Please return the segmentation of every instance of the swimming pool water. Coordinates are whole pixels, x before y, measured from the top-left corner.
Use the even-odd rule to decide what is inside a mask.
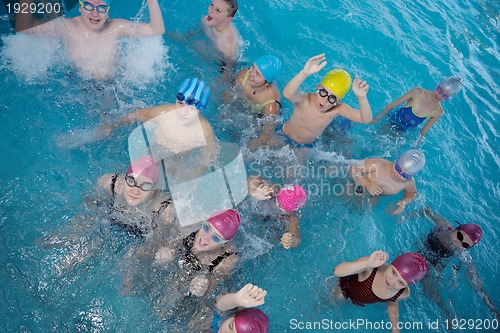
[[[355,1],[296,0],[242,1],[234,22],[246,44],[239,67],[247,66],[257,57],[271,52],[284,62],[277,83],[281,90],[311,56],[325,52],[328,60],[327,68],[341,67],[370,83],[368,97],[374,113],[415,85],[430,89],[445,76],[457,75],[463,79],[464,89],[452,100],[443,104],[446,114],[428,133],[423,149],[427,157],[427,167],[417,176],[418,199],[399,217],[393,217],[386,211],[400,196],[383,198],[375,208],[355,204],[325,191],[312,194],[301,218],[302,246],[297,250],[285,251],[275,239],[274,229],[269,230],[250,213],[244,216],[244,231],[237,238],[244,259],[233,281],[235,289],[250,281],[269,291],[263,309],[271,319],[271,332],[293,332],[289,321],[318,321],[325,318],[340,322],[361,318],[373,321],[388,320],[384,304],[360,308],[347,303],[334,306],[328,301],[328,278],[336,264],[357,258],[383,248],[393,258],[402,252],[417,250],[432,224],[411,214],[426,204],[450,220],[477,222],[485,230],[482,242],[469,252],[483,282],[483,287],[495,305],[500,307],[498,246],[500,201],[498,141],[499,115],[499,3],[495,1]],[[2,166],[0,210],[0,301],[0,331],[11,332],[147,332],[173,330],[155,318],[147,292],[119,297],[123,250],[105,247],[100,255],[72,274],[56,277],[54,267],[66,252],[42,250],[34,241],[46,233],[65,227],[82,208],[81,201],[92,193],[94,180],[105,173],[123,170],[127,165],[126,139],[131,127],[121,129],[106,140],[96,141],[84,131],[121,116],[135,108],[173,102],[177,86],[187,77],[198,74],[211,84],[213,96],[205,114],[220,139],[229,140],[241,132],[245,143],[251,135],[242,125],[248,118],[220,102],[229,85],[220,81],[217,61],[193,50],[211,50],[198,39],[175,42],[168,36],[150,41],[131,41],[123,47],[122,70],[117,82],[118,109],[101,111],[95,97],[81,89],[85,84],[67,64],[58,43],[13,36],[4,18],[1,22],[0,108],[3,120],[0,145]],[[346,136],[338,139],[329,129],[315,158],[332,163],[375,156],[391,159],[415,143],[416,132],[398,140],[380,134],[381,125],[353,125]],[[458,318],[493,319],[492,314],[468,284],[463,269],[457,275],[449,266],[443,275],[448,282],[442,295],[451,301]],[[205,1],[190,2],[174,0],[160,2],[168,32],[194,30],[209,3]],[[425,322],[446,319],[418,284],[412,287],[412,296],[400,305],[400,320]],[[294,162],[286,149],[275,152],[263,151],[248,155],[261,163],[247,165],[249,170]],[[136,2],[114,4],[112,17],[134,18],[140,7]],[[320,174],[310,174],[302,180],[312,190],[339,180]],[[303,90],[313,90],[326,70],[304,82]],[[350,91],[344,101],[357,107],[356,97]],[[284,102],[284,117],[291,115],[291,104]],[[250,210],[253,203],[243,202],[242,209]]]

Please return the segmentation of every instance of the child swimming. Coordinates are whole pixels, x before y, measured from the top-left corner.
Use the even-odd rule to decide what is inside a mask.
[[[286,185],[282,188],[258,176],[251,176],[248,180],[248,190],[252,197],[259,201],[267,201],[276,199],[272,206],[276,212],[280,212],[280,218],[284,218],[286,232],[282,235],[281,242],[285,249],[298,248],[301,243],[301,236],[299,226],[300,223],[297,211],[304,206],[307,198],[307,194],[303,187],[299,185]]]
[[[231,241],[237,233],[240,223],[239,213],[233,209],[227,209],[215,213],[202,223],[199,230],[192,233],[185,238],[172,244],[167,244],[158,250],[154,258],[155,265],[163,267],[176,259],[178,270],[173,282],[169,283],[163,297],[157,300],[157,310],[160,317],[171,316],[174,306],[164,306],[171,303],[172,295],[181,293],[180,297],[185,298],[191,295],[197,298],[203,297],[209,290],[215,288],[225,276],[229,276],[238,259],[236,247]],[[181,307],[176,305],[177,310]]]
[[[112,76],[116,68],[118,53],[117,41],[121,37],[129,36],[142,37],[149,37],[163,34],[165,30],[162,14],[157,0],[147,0],[149,11],[150,23],[138,24],[131,21],[120,19],[109,20],[109,13],[111,0],[80,0],[79,16],[72,18],[58,18],[41,24],[35,20],[30,11],[22,11],[16,17],[16,31],[33,35],[60,38],[65,42],[67,52],[74,66],[78,68],[82,74],[87,75],[98,80],[107,80]],[[35,4],[34,0],[23,0],[22,4]]]
[[[212,0],[208,8],[208,15],[202,17],[201,22],[206,35],[210,38],[227,59],[233,61],[239,57],[240,51],[240,46],[239,35],[237,30],[232,22],[235,15],[238,9],[238,4],[237,0]]]
[[[350,168],[352,178],[373,196],[381,196],[392,195],[404,190],[404,195],[402,199],[397,202],[398,207],[392,214],[400,214],[408,204],[414,200],[417,194],[416,186],[413,176],[422,170],[425,165],[425,156],[421,150],[412,149],[404,152],[393,162],[383,159],[367,159],[353,163]]]
[[[369,256],[360,258],[353,262],[344,262],[335,267],[334,274],[339,277],[339,284],[336,291],[337,297],[351,300],[353,304],[360,306],[382,302],[386,302],[389,319],[392,325],[392,332],[397,333],[401,331],[398,329],[399,315],[398,302],[410,296],[409,286],[423,279],[427,271],[427,265],[424,257],[417,253],[413,252],[404,253],[393,260],[390,265],[386,264],[388,257],[387,253],[379,250],[374,252]]]
[[[267,294],[265,290],[249,283],[244,286],[238,292],[220,295],[216,298],[215,305],[216,310],[212,322],[212,326],[213,332],[224,333],[236,332],[239,333],[266,333],[269,325],[269,320],[266,314],[262,310],[254,308],[265,303],[264,299]],[[223,321],[223,318],[228,310],[236,309],[237,308],[244,308]]]
[[[427,90],[420,88],[414,88],[386,106],[380,114],[375,117],[372,123],[377,123],[393,109],[397,106],[406,103],[406,104],[395,112],[391,113],[389,121],[392,128],[403,132],[411,128],[414,128],[423,122],[426,121],[420,132],[420,136],[424,137],[433,125],[443,116],[444,112],[440,102],[452,99],[461,89],[462,83],[460,79],[452,76],[444,79],[437,85],[434,91]]]
[[[101,231],[107,227],[116,228],[122,230],[129,236],[140,240],[140,251],[145,251],[156,242],[157,237],[166,233],[174,225],[175,214],[170,196],[166,193],[155,189],[155,185],[158,181],[159,175],[159,168],[156,161],[151,156],[142,156],[132,162],[126,173],[122,174],[107,174],[100,177],[97,181],[100,194],[92,203],[96,206],[96,213],[101,213],[99,219],[86,215],[79,221],[75,222],[71,231],[68,235],[51,234],[38,242],[45,248],[67,248],[70,252],[65,257],[58,270],[60,274],[68,271],[79,265],[89,258],[97,254],[105,241],[105,236]]]
[[[280,136],[284,138],[286,142],[298,148],[311,147],[316,140],[335,117],[339,115],[355,122],[367,124],[372,121],[372,110],[366,96],[370,85],[356,77],[352,89],[358,100],[360,111],[356,110],[341,101],[350,89],[352,80],[349,74],[341,69],[335,69],[327,73],[320,83],[316,87],[316,93],[308,93],[297,91],[306,78],[318,72],[327,65],[325,54],[321,54],[309,59],[302,70],[288,83],[283,92],[283,96],[294,104],[293,113],[289,120],[280,125],[276,132]]]
[[[443,270],[450,265],[451,260],[455,258],[461,260],[458,266],[453,265],[457,270],[464,264],[469,284],[478,294],[487,307],[492,311],[496,318],[500,320],[500,315],[498,310],[492,303],[489,297],[483,289],[481,280],[473,263],[470,258],[466,259],[464,254],[479,243],[483,235],[482,227],[474,223],[462,224],[455,228],[448,220],[435,213],[427,206],[421,216],[427,217],[435,223],[436,227],[428,234],[426,239],[423,244],[424,246],[420,253],[425,257],[430,266],[432,274],[430,274],[422,281],[426,294],[438,304],[450,320],[454,317],[450,312],[448,307],[440,295],[439,291],[446,288],[440,275]]]

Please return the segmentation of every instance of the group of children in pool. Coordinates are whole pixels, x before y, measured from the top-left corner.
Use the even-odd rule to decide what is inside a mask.
[[[378,122],[399,104],[406,104],[390,115],[390,126],[398,131],[404,131],[427,120],[420,133],[422,138],[444,113],[441,103],[455,96],[461,88],[461,80],[453,76],[442,80],[433,91],[414,88],[390,104],[374,119],[367,97],[368,84],[356,76],[354,82],[346,71],[339,69],[330,70],[316,86],[316,92],[304,93],[298,89],[308,77],[321,71],[327,64],[325,54],[320,54],[309,59],[301,70],[284,88],[283,96],[293,104],[293,113],[287,121],[277,124],[274,116],[279,114],[282,104],[281,94],[274,82],[281,69],[281,61],[271,54],[258,58],[250,68],[241,70],[236,76],[235,83],[251,104],[251,113],[266,119],[262,133],[247,146],[251,151],[263,146],[291,145],[297,154],[306,158],[317,140],[335,117],[341,116],[354,122],[366,124]],[[186,231],[178,226],[170,195],[155,188],[160,176],[159,164],[150,156],[142,156],[132,161],[127,173],[104,175],[98,179],[98,185],[108,195],[111,221],[145,241],[134,254],[135,258],[152,259],[155,266],[167,266],[174,261],[185,276],[181,282],[188,284],[187,294],[197,297],[203,297],[213,291],[224,276],[230,275],[238,259],[236,247],[231,241],[237,233],[240,223],[240,213],[230,208],[216,212],[202,223],[198,231]],[[429,267],[441,268],[452,255],[476,245],[482,237],[482,228],[472,223],[453,228],[447,221],[426,209],[425,215],[437,223],[438,228],[428,235],[424,251],[404,253],[387,265],[388,255],[382,251],[376,251],[369,256],[339,264],[333,273],[339,277],[337,295],[350,299],[357,306],[386,301],[393,332],[398,332],[398,301],[408,297],[410,285],[423,279]],[[151,23],[137,24],[124,20],[109,20],[110,0],[80,1],[80,16],[70,19],[62,18],[40,25],[31,18],[20,14],[18,30],[28,33],[61,37],[65,40],[70,57],[76,66],[98,80],[105,80],[112,76],[117,56],[116,40],[122,36],[150,36],[163,34],[165,30],[158,0],[147,0]],[[164,148],[175,153],[185,151],[203,144],[216,146],[217,139],[210,124],[200,113],[206,108],[210,94],[209,85],[197,78],[186,79],[179,89],[175,103],[135,111],[113,125],[101,128],[106,134],[119,125],[136,121],[145,122],[153,120],[158,122],[157,141]],[[416,196],[414,176],[426,165],[422,150],[412,149],[404,152],[393,162],[382,159],[367,159],[353,163],[350,168],[353,181],[372,196],[390,195],[405,191],[394,214],[399,214]],[[297,211],[306,204],[307,192],[297,184],[281,187],[257,176],[251,176],[248,181],[249,194],[256,200],[277,200],[273,205],[286,222],[286,231],[280,240],[286,249],[299,247],[301,241]],[[246,308],[213,328],[221,332],[267,332],[269,324],[268,316],[254,307],[264,303],[265,290],[249,284],[236,293],[217,296],[212,313],[217,318],[221,311],[242,307]],[[228,64],[239,57],[239,35],[232,22],[238,7],[237,0],[212,0],[206,16],[202,18],[202,27]],[[358,111],[341,101],[351,86],[360,106]],[[133,286],[135,277],[126,275],[122,294],[128,294]],[[497,311],[479,286],[484,301],[498,315]],[[175,126],[161,129],[168,122],[175,122]],[[172,290],[183,286],[172,284]]]

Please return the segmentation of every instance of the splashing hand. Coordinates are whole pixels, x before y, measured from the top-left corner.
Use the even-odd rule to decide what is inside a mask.
[[[360,77],[356,76],[352,88],[354,94],[358,97],[366,97],[369,87],[369,85],[364,81],[358,78]]]
[[[262,289],[257,286],[251,284],[247,284],[237,292],[235,296],[236,298],[236,302],[238,306],[247,308],[259,306],[265,303],[264,299],[268,292]]]
[[[303,73],[308,76],[314,74],[318,72],[325,67],[327,63],[326,59],[325,54],[320,54],[309,59],[302,70]]]
[[[209,280],[203,275],[198,275],[193,278],[193,279],[190,284],[189,290],[192,295],[197,297],[201,297],[205,295],[209,286]]]
[[[374,268],[379,267],[384,264],[387,260],[388,259],[388,255],[387,253],[380,250],[374,252],[369,256],[368,261],[368,263],[369,267]]]
[[[272,187],[267,185],[262,184],[256,188],[254,192],[250,193],[255,199],[260,201],[267,200],[271,199],[275,190]]]

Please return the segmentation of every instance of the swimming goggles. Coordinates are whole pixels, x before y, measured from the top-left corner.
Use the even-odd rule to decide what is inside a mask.
[[[439,85],[437,87],[437,91],[441,96],[444,100],[448,100],[452,98],[447,94],[445,93],[444,92],[443,88]]]
[[[457,239],[460,241],[463,248],[467,249],[471,247],[471,245],[465,242],[463,242],[464,237],[461,231],[457,231]]]
[[[107,5],[103,5],[95,6],[91,3],[86,1],[82,2],[83,1],[79,0],[79,2],[83,8],[87,11],[91,12],[95,9],[98,13],[103,14],[107,13],[108,12],[110,7]]]
[[[177,97],[177,100],[189,106],[196,107],[199,103],[199,101],[195,99],[191,98],[186,99],[184,94],[180,92],[179,92],[176,97]]]
[[[138,186],[136,180],[133,176],[127,175],[125,177],[126,184],[130,187],[137,187],[144,191],[149,191],[151,190],[156,186],[152,183],[148,182],[144,182],[139,185]]]
[[[398,162],[398,160],[396,160],[395,165],[395,169],[398,174],[405,179],[411,179],[412,177],[412,175],[402,172],[402,169]]]
[[[329,95],[327,90],[323,88],[321,88],[315,92],[318,93],[320,97],[328,97],[328,101],[330,104],[335,105],[338,103],[338,97],[333,94],[331,94]]]
[[[212,233],[212,240],[216,243],[220,243],[218,244],[225,242],[225,240],[221,237],[213,232],[211,227],[208,223],[204,222],[201,225],[202,228],[205,233]]]

